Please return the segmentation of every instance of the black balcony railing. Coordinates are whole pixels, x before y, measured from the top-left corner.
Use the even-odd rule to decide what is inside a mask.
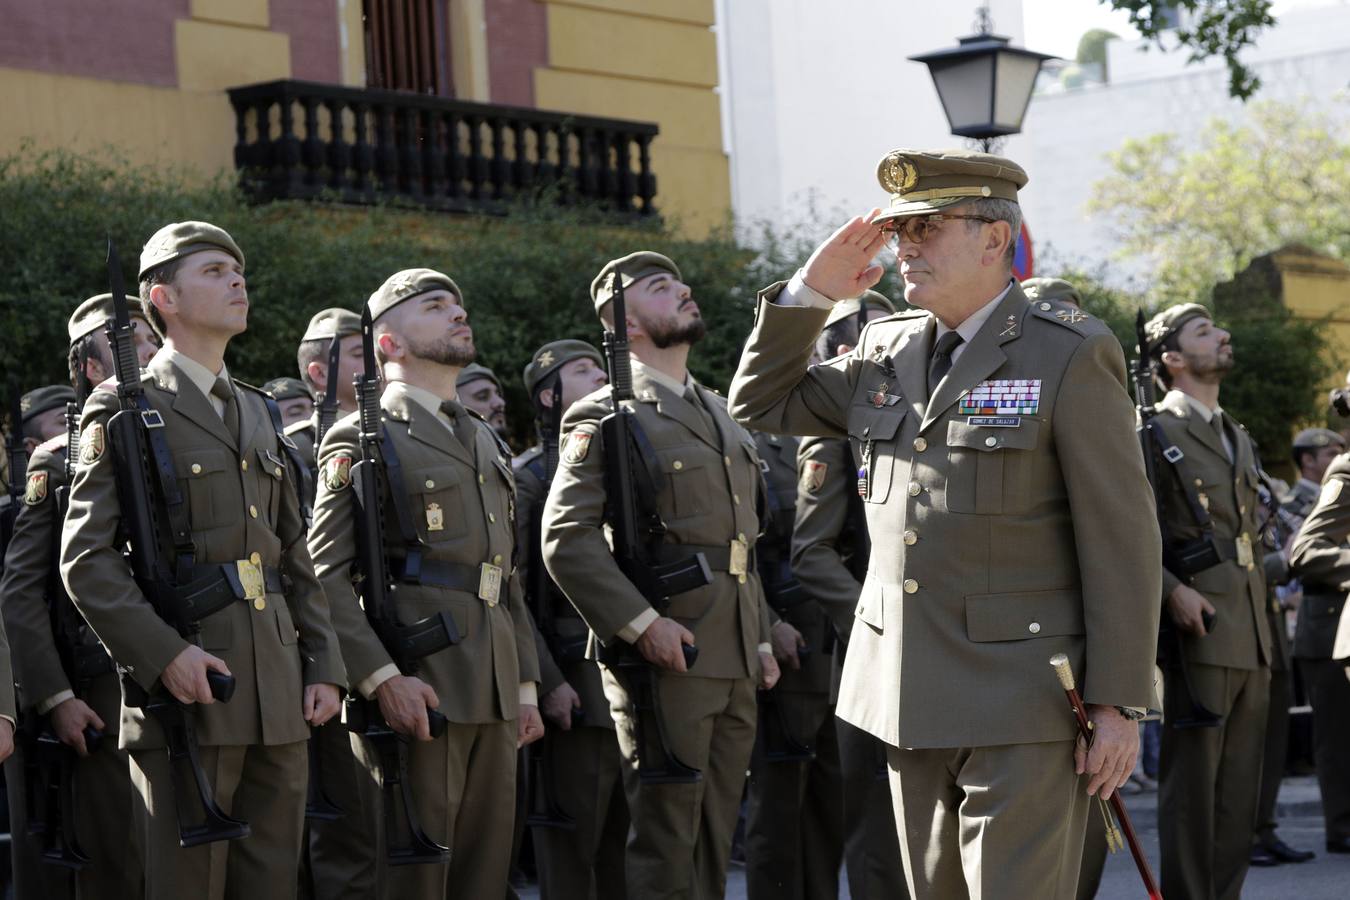
[[[351,203],[374,203],[393,199],[447,211],[496,211],[519,199],[546,196],[561,204],[596,203],[634,216],[655,214],[656,179],[650,168],[650,143],[659,131],[655,124],[460,101],[402,92],[358,89],[294,80],[281,80],[228,90],[236,115],[235,161],[245,190],[260,199],[305,199],[327,197]]]

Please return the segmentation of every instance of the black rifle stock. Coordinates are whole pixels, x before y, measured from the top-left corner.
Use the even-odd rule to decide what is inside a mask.
[[[151,473],[150,430],[165,427],[160,413],[152,408],[143,389],[120,265],[113,242],[109,239],[107,265],[115,315],[106,328],[114,363],[120,409],[109,419],[105,430],[117,467],[117,488],[122,526],[127,538],[127,563],[140,590],[160,618],[172,625],[185,639],[197,644],[201,624],[192,616],[191,604],[180,599],[176,577],[161,551],[161,536],[165,533],[156,501],[156,482]],[[252,833],[247,823],[229,816],[216,803],[214,792],[201,766],[192,713],[162,688],[147,694],[128,674],[122,680],[126,705],[143,707],[163,728],[171,766],[181,845],[186,848],[210,842],[243,838]],[[207,674],[214,698],[227,703],[235,688],[233,677],[210,669]],[[182,559],[195,560],[190,533],[174,533],[171,540]],[[159,492],[172,491],[173,495],[161,497],[165,503],[182,503],[176,486],[159,485]]]
[[[386,488],[386,467],[381,450],[383,431],[380,409],[381,384],[374,357],[373,325],[368,307],[362,313],[364,371],[354,379],[359,413],[361,458],[352,469],[353,493],[357,508],[357,565],[361,575],[359,590],[367,620],[403,675],[414,675],[418,666],[400,638],[400,625],[390,589],[393,582],[387,557],[382,501]],[[369,741],[376,754],[381,771],[387,860],[390,865],[435,864],[449,861],[449,848],[433,840],[424,830],[417,815],[409,779],[409,737],[394,731],[383,718],[377,701],[353,695],[346,698],[347,727]],[[427,709],[428,721],[433,738],[445,733],[446,719],[438,711]],[[406,843],[397,840],[405,832]],[[454,627],[450,618],[447,629]]]
[[[1154,376],[1142,308],[1135,317],[1138,355],[1131,368],[1139,420],[1139,433],[1147,477],[1152,488],[1163,544],[1163,562],[1170,569],[1183,573],[1193,571],[1209,562],[1209,555],[1215,553],[1210,542],[1190,542],[1179,547],[1171,547],[1168,537],[1157,468],[1159,451],[1155,434],[1157,411],[1155,403]],[[1205,707],[1197,698],[1193,689],[1185,653],[1183,637],[1164,605],[1159,632],[1160,645],[1166,644],[1165,661],[1170,661],[1179,674],[1181,689],[1189,715],[1173,718],[1170,723],[1176,728],[1215,727],[1222,721],[1222,717]],[[1211,564],[1219,562],[1216,554]]]
[[[330,341],[327,357],[328,365],[324,393],[319,403],[315,439],[316,454],[321,445],[324,437],[335,422],[338,404],[337,391],[341,344],[341,337],[336,335]]]
[[[632,411],[622,404],[634,399],[630,356],[626,332],[626,306],[621,273],[613,274],[613,329],[606,331],[603,344],[609,373],[613,411],[601,420],[600,429],[606,455],[604,477],[607,517],[611,530],[613,555],[620,569],[658,613],[664,614],[672,596],[711,583],[711,570],[703,553],[666,565],[654,564],[648,546],[659,541],[666,531],[650,497],[646,510],[639,500],[634,479],[643,463],[633,434],[636,427]],[[680,761],[670,749],[657,697],[652,667],[635,648],[618,641],[613,651],[607,647],[602,659],[624,673],[632,696],[640,779],[645,783],[687,783],[701,780],[701,771]],[[682,644],[687,669],[697,660],[697,647]]]

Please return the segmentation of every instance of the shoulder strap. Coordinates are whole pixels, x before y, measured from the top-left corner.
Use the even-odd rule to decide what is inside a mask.
[[[1148,420],[1144,427],[1148,428],[1163,460],[1168,463],[1181,489],[1194,521],[1205,533],[1207,537],[1212,536],[1213,528],[1211,517],[1200,500],[1187,466],[1184,465],[1185,454],[1170,439],[1156,416]]]
[[[137,407],[136,414],[150,449],[152,467],[157,475],[160,497],[164,505],[174,547],[174,561],[175,581],[181,584],[191,580],[191,574],[196,558],[189,513],[182,492],[179,488],[175,469],[164,431],[165,423],[160,412],[152,407],[145,392],[140,390],[137,395]]]
[[[395,510],[395,522],[405,549],[405,559],[401,575],[404,581],[416,583],[420,580],[424,545],[416,529],[410,510],[401,461],[386,427],[382,423],[380,437],[380,455],[385,467],[389,499]]]
[[[313,506],[309,498],[314,496],[313,473],[301,458],[298,447],[287,433],[278,404],[270,395],[262,394],[282,454],[287,460],[296,483],[301,515],[307,532],[312,525],[313,515]]]

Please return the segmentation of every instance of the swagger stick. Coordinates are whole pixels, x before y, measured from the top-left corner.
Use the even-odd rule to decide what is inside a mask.
[[[1112,791],[1109,803],[1120,825],[1148,894],[1149,900],[1162,900],[1162,895],[1139,842],[1128,814],[1118,791]],[[1073,672],[1066,655],[1062,653],[1053,655],[1049,661],[1066,694],[1070,705],[1076,719],[1080,734],[1089,747],[1092,741],[1092,726],[1087,717],[1083,702],[1076,688]]]

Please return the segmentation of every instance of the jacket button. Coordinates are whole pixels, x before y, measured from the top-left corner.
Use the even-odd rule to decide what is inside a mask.
[[[733,502],[736,506],[740,504],[740,499],[738,494],[733,494]]]
[[[990,448],[997,446],[999,440],[995,437],[991,436],[985,439],[985,445]]]
[[[495,523],[496,519],[495,514],[490,512],[488,515],[489,523]]]
[[[259,611],[265,610],[266,606],[266,602],[265,598],[259,597],[253,601],[254,608]]]
[[[435,481],[431,479],[427,479],[424,483],[425,489],[435,489]]]
[[[906,594],[914,594],[919,590],[919,585],[917,581],[913,579],[906,579],[903,583],[903,589]]]
[[[1041,625],[1037,622],[1033,622],[1028,625],[1028,631],[1032,634],[1039,634],[1041,630]]]
[[[485,483],[485,477],[480,473],[477,477],[478,482],[480,485]]]
[[[738,583],[743,584],[747,582],[747,574],[741,574],[737,576],[738,580]]]
[[[242,472],[243,471],[247,472],[249,467],[248,465],[248,461],[245,459],[240,462]]]
[[[910,496],[917,496],[921,493],[922,489],[921,485],[917,482],[910,482],[908,488],[908,492]]]
[[[675,460],[671,466],[677,471],[682,469],[683,465],[682,461]]]
[[[249,560],[254,566],[261,565],[262,561],[260,553],[255,551],[250,555]]]
[[[917,531],[910,529],[904,531],[902,537],[904,544],[913,546],[917,541]]]
[[[927,447],[927,441],[922,437],[917,437],[913,443],[914,450],[918,452],[923,452]]]
[[[253,518],[258,518],[258,511],[256,505],[250,505],[249,510],[249,515]]]
[[[200,474],[202,471],[202,466],[196,462],[191,465],[191,470],[193,474]]]
[[[502,561],[503,557],[500,553],[493,556],[493,565],[500,565]]]
[[[1043,311],[1048,311],[1052,308],[1050,303],[1042,302],[1040,305],[1040,309]]]
[[[731,465],[731,460],[729,456],[724,456],[724,463],[727,467]]]

